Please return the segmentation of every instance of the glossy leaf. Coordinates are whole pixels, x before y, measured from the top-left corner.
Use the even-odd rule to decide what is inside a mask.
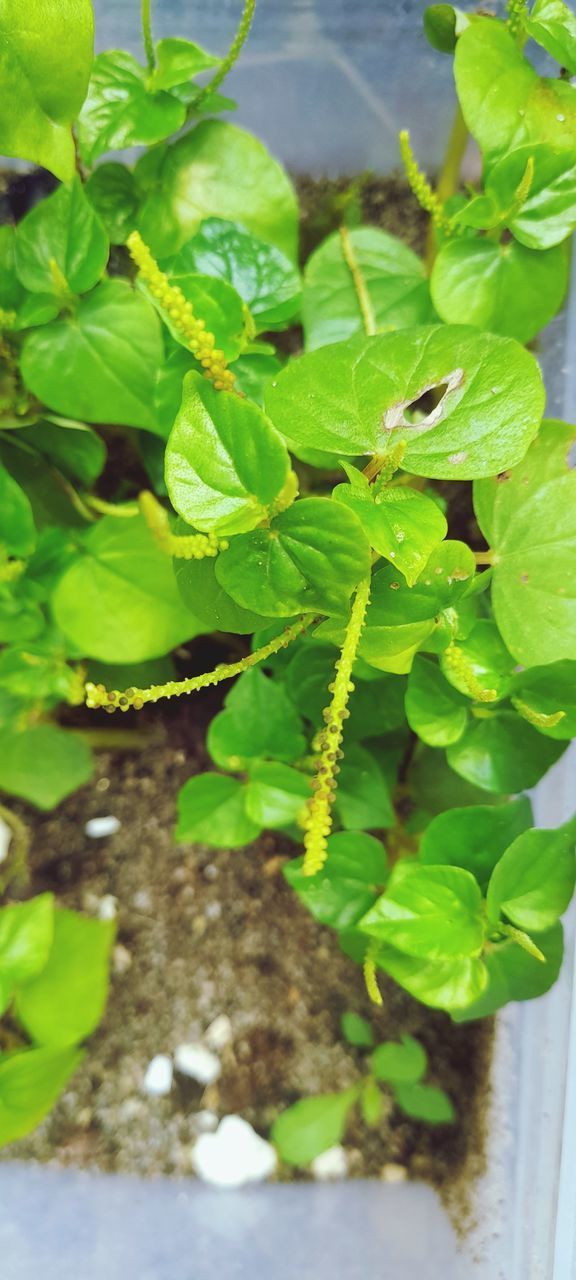
[[[207,738],[208,750],[217,766],[234,771],[244,769],[249,761],[261,758],[268,758],[289,764],[304,755],[306,747],[300,718],[279,683],[263,674],[261,670],[254,668],[241,675],[226,697],[224,710],[216,715],[210,725]]]
[[[480,618],[474,625],[467,635],[458,641],[458,650],[464,661],[464,670],[447,660],[444,655],[440,654],[440,663],[445,678],[458,690],[470,698],[472,695],[467,676],[471,675],[483,691],[497,694],[493,701],[507,697],[512,689],[515,664],[504,644],[494,623],[486,618]]]
[[[463,326],[430,326],[369,338],[357,338],[310,353],[289,364],[269,386],[265,406],[277,428],[293,443],[342,455],[383,454],[402,440],[407,444],[402,466],[414,474],[451,479],[465,479],[497,473],[519,460],[537,431],[544,402],[541,376],[534,358],[511,339],[480,333]],[[425,416],[410,422],[405,412],[433,387],[445,390],[437,407]]]
[[[360,922],[361,929],[370,936],[410,956],[442,961],[452,957],[473,956],[479,953],[484,937],[481,894],[478,885],[470,873],[460,868],[443,866],[420,866],[403,861],[395,865],[385,893]]]
[[[544,962],[535,958],[511,939],[499,943],[486,952],[483,961],[487,976],[487,985],[481,996],[464,1009],[456,1010],[453,1015],[456,1022],[465,1021],[490,1016],[510,1001],[520,1001],[536,998],[546,993],[556,981],[560,972],[564,952],[562,924],[558,923],[543,933],[532,932],[531,939],[545,957]]]
[[[462,737],[448,748],[447,756],[450,766],[464,778],[483,790],[505,794],[515,793],[534,786],[563,752],[563,745],[543,736],[517,715],[508,711],[490,711],[488,719],[471,719]]]
[[[173,506],[188,523],[201,530],[230,535],[245,532],[261,524],[287,481],[290,467],[287,449],[269,420],[257,406],[231,392],[216,391],[199,374],[189,373],[184,381],[182,406],[169,438],[166,451],[166,483]],[[252,595],[251,604],[258,598],[261,608],[266,607],[258,595]]]
[[[348,830],[378,829],[395,825],[395,817],[386,779],[380,761],[365,747],[355,744],[346,750],[339,777],[335,803],[337,813],[344,828]]]
[[[62,317],[27,336],[22,354],[22,375],[29,390],[53,410],[66,416],[94,423],[104,422],[145,428],[154,432],[157,428],[153,405],[155,373],[162,360],[161,335],[159,321],[147,301],[126,282],[117,279],[105,281],[79,302],[73,315]]]
[[[457,39],[468,24],[469,20],[468,15],[455,6],[445,3],[429,5],[424,12],[424,29],[428,40],[432,47],[443,53],[452,53],[456,46]]]
[[[192,613],[186,610],[178,593],[169,560],[156,543],[140,516],[123,521],[109,515],[90,528],[83,538],[83,554],[73,561],[58,583],[53,599],[54,614],[57,624],[83,655],[109,662],[138,662],[163,655],[200,632],[202,627]]]
[[[221,59],[209,54],[197,44],[182,38],[164,38],[157,42],[155,52],[155,65],[148,78],[147,87],[150,91],[169,90],[193,78],[201,72],[219,64]]]
[[[562,0],[536,0],[525,22],[525,28],[529,36],[546,49],[562,66],[567,68],[572,74],[576,76],[576,18],[572,9]]]
[[[385,851],[381,843],[372,836],[359,832],[346,831],[330,836],[328,840],[328,856],[323,871],[312,877],[302,875],[303,857],[287,862],[283,869],[284,876],[318,923],[329,925],[338,930],[346,929],[355,924],[374,902],[388,875]]]
[[[31,504],[23,490],[0,463],[0,546],[14,556],[25,557],[32,553],[36,540],[36,532]]]
[[[445,322],[475,324],[478,328],[516,339],[524,344],[536,336],[549,322],[560,308],[568,284],[568,260],[564,250],[558,247],[546,253],[536,252],[513,240],[503,244],[487,239],[458,238],[449,240],[441,247],[433,268],[431,287],[435,308]]]
[[[448,684],[438,665],[429,658],[416,655],[408,680],[406,699],[406,714],[410,727],[427,744],[434,747],[444,747],[457,740],[462,736],[468,720],[468,710],[466,699]]]
[[[25,800],[41,810],[51,810],[70,794],[89,781],[93,772],[92,752],[83,740],[54,725],[39,724],[23,729],[4,730],[2,737],[2,750],[0,758],[0,790]]]
[[[0,1145],[4,1145],[27,1135],[44,1117],[54,1104],[71,1075],[82,1060],[83,1054],[74,1049],[34,1048],[0,1056]]]
[[[376,493],[362,474],[356,471],[353,483],[338,485],[333,492],[333,497],[347,506],[356,514],[372,547],[381,555],[390,560],[405,577],[409,585],[413,585],[425,566],[433,549],[446,535],[448,523],[436,503],[416,490],[406,487],[384,488]]]
[[[53,940],[54,922],[53,896],[49,893],[45,893],[26,902],[7,906],[0,909],[0,1015],[7,1007],[16,986],[36,975],[46,964]]]
[[[235,126],[219,121],[204,121],[162,153],[140,213],[139,229],[155,255],[161,257],[175,253],[196,232],[204,218],[215,217],[240,222],[256,237],[276,246],[292,259],[296,256],[297,232],[297,210],[294,190],[285,172],[260,141]]]
[[[349,232],[351,247],[366,288],[376,328],[381,331],[428,323],[434,317],[423,261],[399,239],[376,227],[360,227]],[[306,265],[303,300],[303,319],[307,349],[311,350],[365,332],[363,315],[351,271],[344,255],[341,235],[337,232],[327,238],[310,257]]]
[[[115,923],[87,918],[69,910],[57,909],[54,915],[54,936],[47,963],[40,973],[19,988],[15,1005],[17,1017],[33,1041],[42,1045],[64,1047],[79,1043],[92,1034],[101,1019],[107,999],[109,960],[115,934]]]
[[[90,0],[58,0],[47,7],[44,0],[30,0],[23,6],[20,0],[3,0],[0,45],[0,78],[2,85],[2,104],[0,108],[0,150],[4,155],[22,158],[43,166],[65,182],[74,177],[75,153],[71,125],[80,110],[86,94],[92,61],[94,19]]]
[[[555,150],[548,144],[532,142],[501,158],[490,171],[486,183],[486,191],[497,211],[502,211],[502,219],[520,243],[532,249],[543,250],[558,245],[570,235],[576,225],[576,166],[573,149]],[[514,195],[521,183],[529,164],[534,168],[527,197],[519,204],[514,200]],[[576,95],[571,112],[576,113]],[[572,123],[576,129],[576,115]]]
[[[424,833],[419,850],[419,860],[426,865],[450,865],[462,867],[474,875],[483,891],[495,866],[508,847],[519,835],[530,827],[532,822],[532,811],[530,801],[525,796],[504,805],[494,806],[471,805],[465,808],[454,808],[433,818]]]
[[[203,320],[206,328],[214,336],[217,348],[222,350],[227,361],[234,361],[246,344],[246,312],[241,298],[226,281],[175,267],[169,270],[168,275],[170,283],[179,287],[185,298],[192,306],[194,314]],[[170,317],[169,312],[153,295],[141,277],[138,284],[146,297],[157,310],[176,342],[189,351],[188,340]]]
[[[568,826],[555,830],[529,830],[518,836],[496,864],[488,886],[487,907],[490,917],[497,921],[502,914],[522,930],[540,932],[553,926],[568,906],[574,890],[576,875],[576,853],[574,833]]]
[[[533,667],[519,672],[514,681],[514,692],[522,701],[525,715],[532,711],[540,721],[535,724],[542,733],[558,740],[570,740],[576,737],[576,661],[564,660],[545,666]],[[555,723],[544,723],[549,719],[554,722],[559,712],[563,712],[562,718]]]
[[[104,153],[138,145],[150,146],[178,131],[184,123],[186,116],[185,106],[170,94],[163,92],[147,92],[147,72],[130,53],[117,49],[98,54],[94,60],[87,97],[78,121],[78,139],[81,155],[86,165],[92,166],[97,158]]]
[[[443,1090],[435,1086],[419,1083],[401,1083],[394,1089],[397,1102],[405,1113],[412,1118],[431,1124],[450,1124],[455,1122],[456,1116],[451,1100]]]
[[[29,291],[47,294],[60,292],[50,264],[54,261],[70,291],[78,294],[86,292],[96,284],[103,274],[108,260],[109,244],[105,230],[86,196],[79,178],[75,176],[71,183],[61,186],[50,196],[30,211],[17,228],[15,244],[16,271],[21,282]]]
[[[255,823],[264,828],[282,828],[294,824],[305,810],[306,804],[311,795],[310,777],[282,763],[258,761],[250,767],[246,798],[246,811]]]
[[[216,576],[216,563],[213,557],[195,561],[180,559],[174,561],[177,585],[182,598],[187,607],[203,625],[203,631],[220,630],[236,634],[247,634],[253,632],[270,621],[252,610],[238,605],[221,585]]]
[[[103,440],[94,430],[82,423],[54,415],[46,415],[35,424],[21,429],[18,436],[19,442],[24,441],[49,463],[54,465],[62,475],[73,482],[79,482],[88,489],[102,472],[106,459],[106,447]]]
[[[441,1009],[451,1013],[467,1008],[482,996],[488,981],[486,966],[483,959],[477,957],[459,956],[437,961],[409,955],[390,946],[378,950],[377,964],[416,999],[430,1007]]]
[[[410,1035],[403,1035],[402,1041],[398,1043],[390,1041],[379,1045],[371,1056],[370,1063],[372,1071],[378,1080],[396,1085],[402,1083],[417,1083],[425,1073],[428,1064],[427,1055],[422,1045]]]
[[[325,498],[308,498],[299,501],[272,521],[269,527],[256,529],[233,539],[228,550],[219,555],[216,566],[216,575],[221,584],[238,603],[248,609],[255,601],[267,616],[291,616],[301,611],[337,612],[346,607],[353,589],[369,571],[369,547],[358,520],[340,505]]]
[[[192,777],[183,786],[178,797],[178,821],[174,837],[178,843],[199,842],[214,848],[237,848],[251,843],[260,833],[261,827],[248,816],[245,805],[246,787],[235,779],[214,773],[208,773]]]
[[[114,162],[108,162],[97,167],[88,178],[85,187],[86,194],[104,226],[112,244],[123,244],[135,224],[140,197],[132,172],[125,165]]]

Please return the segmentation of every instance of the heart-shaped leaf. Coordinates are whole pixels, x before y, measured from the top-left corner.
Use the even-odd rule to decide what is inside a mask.
[[[207,739],[207,747],[212,758],[219,767],[236,771],[244,769],[248,762],[262,757],[289,763],[303,756],[306,746],[300,719],[280,683],[271,679],[258,669],[246,671],[236,682],[225,699],[225,710],[216,715],[211,722]]]
[[[559,310],[566,291],[568,280],[568,259],[563,249],[558,247],[545,253],[532,250],[513,240],[501,244],[487,239],[458,238],[447,241],[440,249],[434,265],[431,282],[432,295],[437,312],[446,323],[473,323],[479,328],[527,343],[538,334]]]
[[[471,719],[462,737],[447,749],[447,758],[452,769],[477,787],[487,791],[505,794],[515,793],[534,786],[562,753],[564,745],[544,737],[517,715],[510,712],[487,709],[490,719]]]
[[[245,804],[247,789],[245,785],[233,778],[213,773],[192,776],[183,786],[178,797],[178,822],[175,833],[177,843],[190,842],[204,843],[213,848],[236,848],[249,844],[260,834],[261,826],[255,823],[248,815]]]
[[[373,904],[388,876],[384,846],[373,837],[362,832],[348,831],[330,836],[328,840],[328,856],[322,871],[314,876],[304,876],[302,872],[303,858],[291,860],[283,868],[284,876],[317,921],[339,930],[348,928],[356,923]]]
[[[338,485],[333,492],[333,498],[347,506],[357,515],[371,545],[379,554],[390,560],[405,577],[409,585],[413,585],[425,566],[433,549],[447,534],[447,522],[437,503],[414,489],[407,487],[384,487],[379,491],[359,472],[352,473],[349,468],[349,474],[354,474],[354,483]]]
[[[501,913],[522,930],[539,932],[552,927],[566,909],[573,894],[576,877],[576,855],[574,831],[569,826],[554,830],[531,830],[519,835],[504,853],[494,868],[487,891],[487,909],[492,920],[498,921]]]
[[[155,54],[155,65],[148,77],[147,86],[150,91],[170,90],[193,78],[201,72],[219,64],[222,60],[208,53],[198,45],[185,39],[172,37],[159,40],[156,45]]]
[[[508,847],[520,834],[532,825],[532,811],[530,802],[527,797],[522,797],[505,805],[472,805],[466,808],[455,808],[434,817],[424,833],[419,852],[421,862],[428,865],[453,865],[463,867],[474,875],[480,886],[484,891],[496,863]]]
[[[409,955],[433,961],[443,961],[453,957],[471,957],[479,954],[484,940],[484,928],[481,893],[475,878],[465,869],[446,866],[420,866],[402,860],[395,866],[385,892],[360,922],[361,930],[377,940]]]
[[[83,161],[90,167],[101,154],[137,145],[151,146],[179,130],[187,117],[185,106],[169,93],[147,91],[147,72],[128,51],[112,50],[98,54],[94,60],[88,93],[78,123],[78,140]]]
[[[66,286],[72,293],[84,293],[93,287],[103,275],[108,260],[109,244],[105,230],[85,194],[79,178],[76,176],[70,184],[61,186],[50,196],[30,211],[17,228],[15,244],[15,261],[17,274],[22,284],[32,292],[49,294],[60,291],[51,264],[55,262]]]

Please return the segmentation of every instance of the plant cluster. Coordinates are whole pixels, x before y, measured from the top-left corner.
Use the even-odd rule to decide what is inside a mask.
[[[540,779],[576,734],[576,611],[571,584],[576,527],[575,478],[568,468],[575,428],[544,417],[545,395],[537,359],[524,347],[557,312],[567,290],[569,237],[575,225],[576,23],[564,0],[511,0],[506,21],[434,4],[424,20],[431,43],[452,55],[459,106],[443,172],[434,188],[419,167],[406,133],[399,140],[408,181],[431,220],[425,260],[379,228],[344,224],[318,247],[299,274],[297,201],[289,177],[256,138],[217,117],[235,106],[219,90],[247,35],[254,5],[248,0],[229,54],[219,60],[184,38],[153,41],[148,0],[142,3],[145,64],[119,50],[93,56],[91,0],[55,0],[39,46],[33,28],[47,17],[42,0],[2,0],[0,150],[47,167],[60,185],[18,223],[0,227],[0,790],[48,810],[89,779],[94,762],[86,735],[57,723],[61,704],[125,711],[238,676],[207,735],[215,771],[191,778],[181,790],[176,838],[236,849],[272,827],[304,845],[303,857],[287,861],[284,874],[316,919],[337,929],[343,948],[361,964],[374,1001],[381,971],[425,1003],[463,1020],[542,993],[556,978],[562,958],[562,916],[574,889],[574,823],[552,833],[532,830],[529,800],[513,798]],[[215,631],[251,637],[249,654],[181,679],[172,654],[184,642]],[[482,180],[462,191],[458,171],[469,133],[482,152]],[[286,360],[275,335],[302,319],[305,354]],[[560,73],[542,78],[523,50],[532,39],[560,63]],[[477,525],[457,518],[470,481]],[[133,146],[144,148],[134,165],[101,158]]]

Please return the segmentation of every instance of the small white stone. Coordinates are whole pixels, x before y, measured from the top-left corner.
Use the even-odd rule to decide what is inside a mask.
[[[149,1095],[159,1097],[167,1095],[171,1090],[173,1079],[173,1066],[170,1056],[163,1054],[158,1054],[150,1062],[146,1071],[143,1083],[143,1091]]]
[[[146,889],[141,889],[135,893],[132,899],[132,905],[137,910],[145,913],[151,911],[153,907],[152,898],[150,892]]]
[[[209,920],[214,921],[220,918],[222,913],[222,907],[221,902],[215,901],[207,904],[205,908],[205,917]]]
[[[317,1156],[311,1163],[311,1171],[314,1177],[319,1180],[338,1180],[346,1177],[348,1170],[348,1158],[345,1149],[340,1145],[335,1145]]]
[[[99,919],[103,921],[110,921],[115,919],[118,914],[118,900],[113,894],[106,894],[99,901],[97,914]]]
[[[218,1128],[218,1117],[216,1113],[208,1109],[204,1109],[196,1113],[193,1117],[193,1122],[195,1127],[199,1133],[212,1133]]]
[[[199,1043],[179,1044],[174,1055],[174,1063],[177,1070],[184,1075],[193,1079],[203,1086],[207,1086],[215,1082],[221,1074],[221,1065],[217,1056],[203,1044]]]
[[[121,944],[117,944],[114,948],[112,954],[112,963],[114,972],[120,975],[124,974],[131,968],[132,962],[132,956],[128,949]]]
[[[217,1017],[208,1027],[204,1033],[203,1037],[208,1047],[216,1053],[222,1052],[233,1039],[233,1031],[230,1019],[227,1015],[223,1014]]]
[[[12,830],[4,820],[0,818],[0,864],[2,864],[7,858],[12,836]]]
[[[381,1179],[387,1183],[393,1184],[403,1182],[407,1180],[408,1172],[405,1166],[392,1162],[383,1166],[381,1173]]]
[[[118,818],[110,815],[88,820],[85,825],[85,834],[92,838],[101,838],[110,836],[116,834],[120,829],[121,824]]]
[[[273,1174],[277,1166],[277,1155],[273,1146],[258,1135],[247,1121],[237,1116],[227,1116],[222,1120],[216,1133],[202,1135],[197,1141],[192,1153],[192,1165],[198,1177],[204,1181],[220,1187],[237,1187],[253,1182],[262,1182]]]

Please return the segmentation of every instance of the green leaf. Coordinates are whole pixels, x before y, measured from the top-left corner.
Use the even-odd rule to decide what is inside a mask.
[[[173,506],[186,521],[197,529],[230,535],[252,530],[264,520],[287,481],[290,468],[289,457],[285,445],[269,420],[256,405],[229,392],[215,390],[199,374],[189,373],[184,381],[182,406],[170,435],[166,450],[166,483]],[[256,598],[264,609],[264,601],[254,594],[245,606],[249,608]]]
[[[500,243],[486,239],[457,238],[447,241],[440,249],[434,265],[431,282],[432,295],[437,312],[445,322],[453,324],[466,323],[527,343],[545,327],[560,308],[567,288],[569,265],[565,251],[559,247],[544,253],[535,251],[513,240]]]
[[[214,762],[221,768],[237,771],[244,769],[249,761],[264,757],[290,764],[304,755],[306,747],[300,718],[286,694],[281,684],[254,668],[241,675],[225,699],[225,710],[216,715],[208,728],[207,747]]]
[[[364,1083],[360,1100],[361,1113],[364,1121],[368,1126],[373,1128],[377,1126],[382,1117],[384,1106],[384,1101],[382,1093],[376,1081],[369,1077]]]
[[[436,503],[416,490],[407,487],[385,488],[378,492],[362,476],[365,485],[343,484],[335,487],[332,497],[354,511],[363,527],[371,546],[381,555],[390,560],[412,586],[423,570],[434,548],[446,535],[448,523]]]
[[[411,956],[442,961],[453,957],[472,956],[479,953],[484,939],[484,927],[480,889],[473,876],[461,868],[442,866],[420,866],[403,861],[395,865],[386,891],[360,922],[361,931]]]
[[[462,34],[457,44],[455,55],[455,74],[457,91],[467,127],[477,141],[484,156],[492,159],[523,144],[545,141],[556,151],[574,149],[574,105],[576,94],[570,83],[549,79],[540,79],[535,70],[524,57],[514,37],[505,25],[490,18],[478,17]]]
[[[83,655],[107,662],[138,662],[161,656],[199,633],[203,629],[194,615],[186,610],[178,593],[170,561],[161,550],[141,517],[121,521],[111,515],[100,520],[83,536],[83,552],[64,573],[56,588],[52,602],[56,623]]]
[[[561,0],[536,0],[529,14],[524,20],[525,29],[530,37],[547,50],[562,66],[567,68],[572,74],[576,76],[576,18],[572,10]]]
[[[385,850],[379,841],[367,834],[348,831],[329,836],[327,860],[322,871],[313,877],[302,874],[303,857],[285,863],[283,874],[316,921],[339,930],[348,928],[359,920],[374,902],[388,875]]]
[[[246,786],[232,778],[213,773],[207,773],[189,778],[178,794],[178,821],[174,837],[178,843],[196,842],[205,844],[212,848],[237,848],[247,845],[257,838],[262,828],[247,815],[245,804]]]
[[[489,718],[472,719],[459,741],[448,747],[447,756],[450,766],[457,773],[483,790],[505,794],[515,793],[534,786],[562,753],[564,746],[546,738],[511,711],[489,711]]]
[[[563,660],[546,666],[535,667],[519,672],[514,681],[514,692],[520,697],[526,708],[543,718],[554,717],[561,711],[565,714],[557,723],[549,724],[540,723],[536,725],[541,733],[558,740],[570,740],[576,736],[576,661]]]
[[[277,1117],[271,1129],[271,1139],[283,1161],[295,1165],[307,1165],[324,1151],[340,1142],[344,1134],[350,1110],[357,1100],[359,1092],[358,1086],[354,1086],[342,1092],[301,1100]]]
[[[34,976],[45,966],[52,945],[54,924],[53,895],[45,893],[26,902],[0,908],[0,1014],[5,1012],[16,986]]]
[[[482,995],[468,1006],[453,1013],[454,1020],[460,1022],[490,1016],[509,1002],[536,998],[544,994],[555,984],[560,972],[564,952],[562,924],[558,923],[543,933],[532,933],[531,938],[545,958],[545,962],[536,959],[511,939],[495,944],[484,954],[484,963],[487,975],[487,985]]]
[[[185,122],[186,114],[185,105],[168,93],[147,91],[147,71],[128,52],[112,50],[98,54],[93,63],[88,93],[77,126],[79,148],[85,164],[91,167],[97,158],[104,153],[137,145],[151,146],[178,131]]]
[[[65,648],[62,642],[47,634],[35,643],[21,643],[12,648],[6,647],[0,651],[0,686],[27,701],[52,699],[72,701],[74,695],[78,695],[78,675],[65,661]]]
[[[344,828],[348,830],[378,829],[393,826],[396,821],[386,779],[380,763],[370,751],[359,745],[352,745],[346,751],[339,776],[335,804],[336,810]]]
[[[83,1054],[73,1049],[29,1049],[0,1057],[0,1147],[25,1136],[34,1129],[51,1109],[70,1077],[82,1060]]]
[[[481,997],[487,985],[487,971],[483,959],[475,957],[456,956],[440,961],[429,960],[409,955],[389,946],[380,949],[376,958],[379,966],[412,996],[429,1007],[445,1010],[454,1016],[454,1012],[466,1008]]]
[[[417,797],[420,812],[417,830],[421,830],[430,819],[430,815],[434,815],[456,807],[467,807],[471,805],[500,805],[500,797],[491,796],[453,772],[447,763],[445,753],[419,743],[409,766],[406,782],[412,794]]]
[[[114,162],[107,162],[96,168],[87,180],[84,188],[87,196],[103,224],[110,239],[113,244],[123,244],[134,227],[140,202],[140,196],[132,172],[125,165]]]
[[[12,311],[17,311],[20,307],[25,296],[15,271],[15,242],[16,228],[11,225],[2,225],[0,229],[0,307],[5,310]]]
[[[269,527],[257,529],[234,538],[228,549],[219,555],[216,565],[216,575],[220,583],[239,604],[248,609],[255,601],[267,616],[291,616],[301,611],[338,612],[345,608],[356,584],[369,573],[370,561],[368,544],[356,516],[328,498],[306,498],[298,501],[272,521]]]
[[[421,1083],[398,1084],[395,1090],[396,1101],[404,1112],[412,1118],[433,1124],[451,1124],[455,1122],[456,1116],[451,1100],[441,1088]]]
[[[497,921],[502,913],[516,926],[529,932],[540,932],[553,926],[567,907],[573,894],[576,877],[575,836],[568,827],[552,831],[531,830],[519,835],[500,858],[491,876],[487,894],[488,916]]]
[[[370,1023],[360,1015],[352,1011],[347,1011],[341,1016],[340,1024],[342,1033],[347,1042],[355,1047],[368,1048],[372,1047],[374,1043],[374,1034]]]
[[[109,960],[115,934],[114,922],[91,919],[68,910],[59,909],[54,912],[54,937],[47,963],[40,973],[18,989],[16,1000],[16,1015],[33,1041],[39,1044],[62,1047],[71,1046],[84,1040],[95,1030],[102,1017],[107,999]]]
[[[256,237],[279,248],[291,259],[295,259],[297,243],[297,208],[294,190],[285,172],[260,141],[235,126],[219,121],[202,121],[194,130],[163,150],[140,213],[139,229],[155,256],[162,257],[175,252],[196,232],[204,219],[212,216],[240,222]]]
[[[401,1044],[391,1041],[379,1045],[371,1056],[370,1063],[372,1071],[378,1080],[392,1084],[413,1083],[419,1082],[426,1070],[428,1064],[427,1055],[422,1045],[411,1036],[403,1034]]]
[[[55,262],[70,291],[77,294],[86,292],[96,284],[103,274],[108,260],[109,246],[106,232],[86,196],[80,178],[76,175],[71,183],[61,186],[50,196],[30,211],[17,228],[15,244],[15,259],[17,274],[22,284],[30,291],[47,294],[60,292],[50,262]]]
[[[531,804],[527,797],[522,797],[507,804],[498,806],[471,805],[465,808],[454,808],[433,818],[426,830],[420,845],[419,858],[422,863],[428,865],[451,865],[463,867],[474,875],[483,891],[486,887],[490,876],[496,864],[510,844],[524,831],[530,827],[532,820]]]
[[[222,350],[227,361],[234,361],[246,344],[247,319],[245,307],[239,295],[226,281],[186,270],[179,265],[167,271],[170,284],[179,287],[186,300],[191,303],[195,315],[204,321],[206,329],[214,335],[217,349]],[[140,276],[139,286],[146,297],[157,310],[176,342],[189,351],[189,342],[175,322],[171,320],[169,312],[149,289],[145,281]]]
[[[19,730],[3,731],[0,765],[0,790],[25,800],[42,810],[51,810],[70,794],[90,780],[93,772],[93,759],[89,748],[82,739],[54,725],[42,724]]]
[[[366,288],[377,330],[397,329],[430,322],[433,314],[424,264],[418,256],[399,239],[376,227],[359,227],[349,232],[351,246]],[[325,240],[308,260],[305,273],[303,301],[303,318],[307,350],[312,350],[365,332],[363,315],[352,275],[344,254],[341,235],[337,231]]]
[[[486,181],[486,191],[496,209],[503,211],[503,219],[519,242],[531,249],[544,250],[558,245],[570,235],[576,225],[575,203],[576,199],[576,164],[573,150],[555,150],[547,143],[531,143],[515,150],[498,161],[491,170]],[[514,196],[526,172],[529,163],[534,168],[528,194],[519,206]],[[571,110],[576,111],[576,100]]]
[[[450,4],[443,3],[430,5],[424,10],[424,29],[427,38],[432,47],[441,52],[452,53],[456,47],[457,39],[466,28],[470,20],[469,16],[458,8]]]
[[[427,326],[369,338],[360,337],[312,352],[289,364],[270,385],[266,397],[267,412],[289,442],[345,456],[383,454],[403,440],[407,446],[402,465],[413,474],[449,479],[463,479],[496,474],[519,460],[537,431],[544,403],[542,379],[535,359],[512,339],[477,332],[464,326]],[[435,409],[411,421],[406,412],[434,387],[445,391]]]
[[[576,473],[568,468],[568,453],[575,430],[556,422],[547,422],[523,460],[499,485],[488,481],[474,487],[474,501],[477,518],[493,549],[492,599],[496,622],[509,651],[524,666],[538,665],[573,658],[576,647],[576,599],[571,586],[576,545]]]
[[[296,823],[311,796],[310,778],[282,763],[257,761],[250,767],[246,798],[246,811],[251,819],[262,828],[282,828]]]
[[[198,45],[183,38],[164,38],[157,42],[155,52],[155,65],[148,77],[147,87],[150,91],[169,90],[193,78],[201,72],[219,64],[221,59],[209,54]]]
[[[179,273],[199,272],[212,277],[217,277],[230,284],[248,307],[259,331],[284,325],[299,308],[301,288],[299,272],[290,259],[278,248],[259,239],[238,223],[215,217],[204,219],[196,233],[170,262],[169,271],[171,278]]]
[[[36,532],[32,508],[26,494],[4,467],[0,463],[0,546],[14,556],[23,557],[31,555],[36,542]]]
[[[474,625],[467,635],[458,641],[458,650],[465,659],[465,674],[458,665],[446,660],[444,655],[440,654],[440,663],[445,678],[458,690],[463,694],[471,695],[466,676],[468,671],[484,690],[496,693],[498,699],[507,697],[512,689],[513,682],[514,662],[504,644],[494,623],[490,619],[480,618]]]
[[[248,634],[270,623],[270,619],[238,605],[224,589],[216,578],[216,559],[207,557],[198,561],[174,560],[174,566],[178,589],[185,604],[203,624],[203,631],[220,630],[236,634]]]
[[[266,388],[270,380],[280,372],[281,366],[280,362],[275,356],[248,350],[238,358],[234,365],[234,372],[238,388],[249,398],[262,407],[264,403]]]
[[[156,371],[162,360],[160,324],[149,303],[124,280],[105,280],[79,302],[73,315],[65,316],[31,333],[24,343],[21,366],[23,378],[29,390],[53,410],[66,416],[94,423],[109,423],[139,427],[154,431],[157,427],[153,404]],[[62,369],[66,369],[66,377],[62,378]]]
[[[448,684],[437,664],[430,659],[416,654],[408,680],[406,696],[406,716],[411,729],[429,746],[444,747],[456,741],[462,736],[468,720],[468,707],[465,698]]]
[[[28,0],[25,6],[18,0],[2,0],[2,30],[0,36],[0,80],[2,84],[2,104],[0,108],[0,152],[6,156],[15,156],[43,166],[65,182],[71,179],[75,168],[75,153],[71,125],[80,110],[86,94],[92,61],[94,19],[90,0],[57,0],[47,8],[45,0]]]
[[[34,424],[21,429],[18,436],[18,442],[25,441],[42,457],[55,466],[62,475],[73,482],[79,481],[83,487],[90,488],[103,470],[106,458],[106,446],[100,436],[85,424],[53,415],[47,415]]]

